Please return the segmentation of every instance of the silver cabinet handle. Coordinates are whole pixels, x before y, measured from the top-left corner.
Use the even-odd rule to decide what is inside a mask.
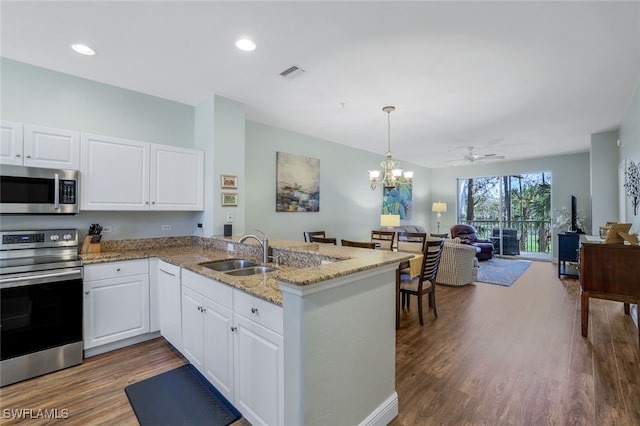
[[[16,157],[19,158],[21,157],[21,154],[16,154]]]
[[[120,268],[119,268],[115,270],[117,271],[115,272],[120,272]]]
[[[237,332],[237,327],[232,326],[231,329],[232,332]]]
[[[90,291],[86,291],[85,294],[85,295],[89,295],[90,293]]]
[[[258,312],[258,308],[256,308],[252,307],[251,310],[251,311],[253,314],[257,314]]]

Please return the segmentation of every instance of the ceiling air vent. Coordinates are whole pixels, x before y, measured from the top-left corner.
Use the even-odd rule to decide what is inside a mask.
[[[281,72],[280,75],[288,79],[292,79],[304,73],[306,71],[305,70],[301,68],[294,65],[287,69]]]

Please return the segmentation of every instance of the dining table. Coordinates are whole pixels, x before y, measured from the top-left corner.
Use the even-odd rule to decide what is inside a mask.
[[[396,330],[398,330],[400,325],[400,314],[401,310],[400,301],[400,293],[401,273],[408,273],[412,279],[420,275],[422,267],[423,253],[413,253],[414,257],[404,261],[400,262],[396,272]]]

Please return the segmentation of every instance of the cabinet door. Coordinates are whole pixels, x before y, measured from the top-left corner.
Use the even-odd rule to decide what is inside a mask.
[[[22,123],[6,121],[0,121],[0,164],[15,165],[23,165],[23,160],[22,156],[23,152],[23,127]]]
[[[78,170],[80,167],[80,136],[79,132],[64,130],[26,124],[24,126],[24,145],[23,149],[24,165],[33,167],[69,169]]]
[[[158,267],[159,322],[161,335],[173,345],[177,350],[182,350],[182,326],[181,303],[180,268],[175,265],[160,261]]]
[[[204,207],[204,153],[200,151],[156,144],[151,144],[151,160],[150,169],[151,173],[150,186],[151,210],[167,210],[186,211],[191,210],[202,211]]]
[[[232,326],[233,318],[232,311],[214,302],[207,298],[204,298],[205,313],[204,318],[204,375],[229,401],[233,401],[233,337]]]
[[[203,305],[203,297],[198,293],[182,285],[182,342],[183,354],[203,375],[204,353],[204,345],[203,338],[204,334]]]
[[[117,341],[149,332],[149,283],[148,274],[119,277],[94,281],[85,281],[84,320],[84,345],[85,349]]]
[[[284,411],[283,339],[282,335],[276,333],[240,315],[234,314],[234,321],[236,329],[236,334],[234,342],[234,404],[251,424],[276,425],[284,423],[283,415]]]
[[[87,134],[81,134],[81,210],[149,210],[149,143],[107,137]]]

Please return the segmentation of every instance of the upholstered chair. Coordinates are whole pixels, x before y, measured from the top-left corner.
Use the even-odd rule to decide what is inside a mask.
[[[476,257],[481,261],[490,259],[493,257],[494,247],[493,243],[487,239],[479,239],[475,229],[473,226],[464,224],[457,224],[450,228],[451,238],[460,238],[461,243],[473,246],[476,248]]]

